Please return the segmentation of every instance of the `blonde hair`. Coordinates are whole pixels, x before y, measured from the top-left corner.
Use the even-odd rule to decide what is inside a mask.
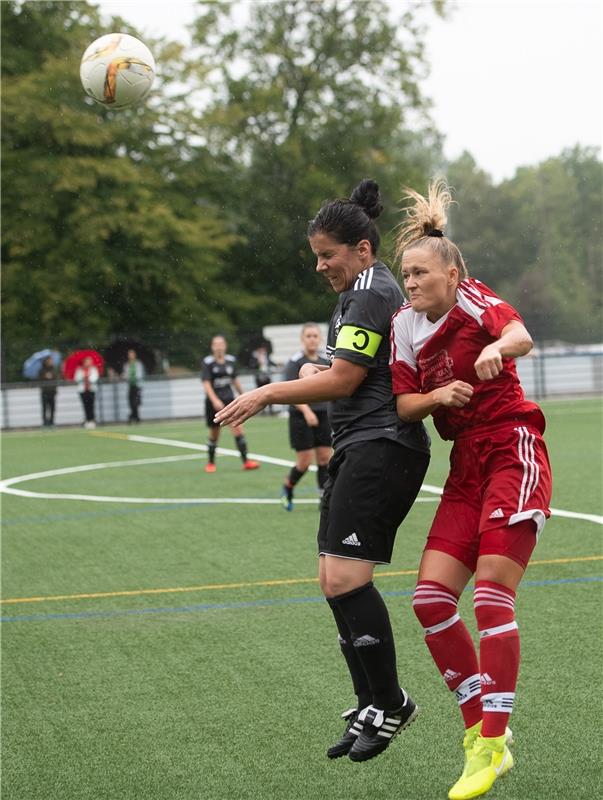
[[[427,198],[412,189],[405,187],[402,200],[409,203],[401,208],[406,214],[406,218],[398,225],[395,243],[395,258],[400,263],[404,252],[416,247],[428,248],[446,264],[453,264],[459,271],[459,280],[468,277],[468,272],[459,248],[445,236],[444,230],[448,219],[447,214],[449,206],[454,202],[450,188],[443,178],[436,178],[429,184]]]

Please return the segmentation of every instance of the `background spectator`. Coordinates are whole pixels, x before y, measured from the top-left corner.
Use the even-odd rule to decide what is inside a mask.
[[[95,416],[95,402],[96,388],[99,378],[99,374],[98,369],[94,366],[92,357],[87,356],[81,365],[76,368],[74,375],[74,379],[78,385],[78,389],[82,403],[85,416],[84,427],[88,429],[93,429],[96,427]]]

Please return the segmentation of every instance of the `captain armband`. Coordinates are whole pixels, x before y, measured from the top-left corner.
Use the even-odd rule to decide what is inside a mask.
[[[354,352],[374,358],[376,354],[383,337],[377,333],[363,328],[350,325],[344,325],[340,330],[337,337],[335,348]]]

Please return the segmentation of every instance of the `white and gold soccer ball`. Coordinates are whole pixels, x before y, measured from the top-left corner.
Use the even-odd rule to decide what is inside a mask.
[[[85,91],[93,99],[108,108],[117,109],[126,108],[142,100],[149,92],[155,76],[155,63],[151,53],[144,43],[132,36],[120,33],[112,33],[103,36],[94,41],[83,54],[80,66],[80,78]]]

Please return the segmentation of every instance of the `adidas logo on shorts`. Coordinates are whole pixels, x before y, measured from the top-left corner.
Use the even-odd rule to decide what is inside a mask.
[[[489,515],[489,519],[494,519],[503,518],[506,516],[505,515],[503,511],[500,507],[496,509]]]
[[[354,546],[361,546],[361,543],[357,536],[357,535],[354,531],[352,534],[342,540],[342,544]]]

